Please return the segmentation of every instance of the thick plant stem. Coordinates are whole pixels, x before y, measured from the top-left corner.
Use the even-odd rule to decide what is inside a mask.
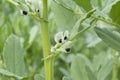
[[[42,35],[41,33],[42,38],[43,48],[44,57],[46,57],[50,55],[50,40],[48,28],[48,21],[47,23],[48,17],[48,11],[47,6],[48,8],[47,4],[47,0],[43,0],[43,19],[44,19],[41,23],[41,29]],[[52,59],[47,59],[49,60],[44,60],[45,72],[45,80],[53,80],[53,72],[52,69],[53,71],[52,67],[53,67],[52,63]]]
[[[112,76],[112,80],[117,80],[118,72],[118,59],[117,52],[115,51],[113,51],[114,61],[113,71]]]

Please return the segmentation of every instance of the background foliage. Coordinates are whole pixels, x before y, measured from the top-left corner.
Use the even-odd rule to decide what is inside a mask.
[[[118,0],[49,0],[49,28],[51,40],[51,44],[53,45],[55,44],[54,39],[54,35],[59,31],[61,31],[70,30],[68,31],[75,34],[76,31],[72,32],[72,28],[76,25],[79,27],[76,30],[80,31],[81,30],[87,26],[91,25],[90,22],[93,18],[97,19],[97,22],[93,25],[91,29],[88,30],[83,34],[76,40],[74,42],[71,53],[68,54],[62,53],[57,57],[55,59],[54,66],[54,70],[55,80],[120,80],[120,40],[120,1]],[[44,67],[42,59],[43,58],[42,49],[42,45],[40,27],[39,23],[32,18],[28,16],[24,16],[20,14],[20,9],[12,4],[5,0],[0,0],[0,79],[3,80],[12,80],[16,79],[31,80],[35,79],[36,80],[44,80]],[[82,24],[79,24],[79,19],[80,19],[89,12],[92,8],[96,8],[96,10],[93,15],[89,17],[85,16],[85,22],[84,20]],[[115,75],[118,77],[115,79],[111,78]]]

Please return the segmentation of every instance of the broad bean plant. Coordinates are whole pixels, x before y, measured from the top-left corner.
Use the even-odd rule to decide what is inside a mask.
[[[0,38],[1,36],[0,43],[0,79],[3,80],[120,80],[120,9],[120,0],[5,0],[1,0],[0,3],[2,11],[0,13],[1,17],[0,28]]]

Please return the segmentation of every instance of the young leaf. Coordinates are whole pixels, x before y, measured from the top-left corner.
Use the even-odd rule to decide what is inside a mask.
[[[92,7],[90,3],[90,0],[72,0],[76,2],[76,4],[77,4],[85,10],[88,11],[92,9]]]
[[[120,9],[119,11],[120,7],[120,1],[118,2],[114,5],[113,6],[110,12],[110,16],[112,19],[112,21],[118,23],[116,24],[120,24]]]
[[[91,5],[94,7],[98,7],[100,10],[102,7],[102,0],[89,0],[91,1]]]
[[[97,7],[101,12],[102,10],[102,13],[109,13],[109,12],[112,7],[118,0],[90,0],[91,2],[92,7],[95,8]]]
[[[120,36],[117,36],[119,35],[112,32],[116,32],[112,30],[112,31],[107,29],[103,29],[96,27],[95,26],[95,30],[98,36],[108,45],[114,49],[118,51],[120,51],[120,43],[119,45],[120,41]],[[120,34],[119,31],[118,33]]]
[[[39,29],[39,27],[37,26],[33,26],[35,27],[31,27],[33,28],[31,29],[29,34],[30,34],[29,40],[28,43],[31,44],[35,38]]]
[[[40,74],[36,74],[34,77],[34,80],[45,80],[45,77],[44,76]]]
[[[6,41],[3,52],[3,57],[6,67],[8,71],[20,76],[25,77],[27,76],[27,74],[24,61],[24,49],[23,49],[19,38],[16,36],[12,34],[11,37],[10,35]]]
[[[11,77],[14,77],[18,79],[23,79],[23,77],[19,76],[8,71],[3,69],[0,69],[0,74]]]

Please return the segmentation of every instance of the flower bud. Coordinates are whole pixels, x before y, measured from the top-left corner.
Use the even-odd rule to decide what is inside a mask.
[[[53,47],[51,47],[51,53],[55,53],[55,48]]]

